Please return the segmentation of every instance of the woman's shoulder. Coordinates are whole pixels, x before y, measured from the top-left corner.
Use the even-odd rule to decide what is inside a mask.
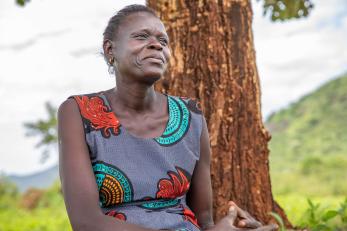
[[[103,91],[98,91],[100,92],[79,93],[68,95],[65,99],[60,105],[58,109],[58,111],[69,111],[71,112],[76,110],[77,109],[81,110],[82,107],[85,106],[91,102],[101,101],[101,95]]]
[[[194,97],[181,96],[173,95],[168,95],[169,97],[174,99],[175,101],[179,101],[183,102],[186,107],[192,112],[196,113],[197,114],[202,114],[203,112],[201,107],[200,100]]]
[[[82,105],[87,103],[88,102],[92,102],[101,101],[102,99],[102,93],[105,91],[98,91],[98,92],[80,93],[73,94],[69,95],[64,99],[66,100],[62,102],[61,106],[67,104],[78,106],[80,108]]]
[[[97,92],[92,92],[84,93],[80,93],[72,94],[67,97],[66,96],[66,100],[71,99],[73,99],[77,97],[81,98],[82,97],[86,97],[90,98],[93,97],[98,96],[100,97],[104,91],[99,91]]]
[[[68,116],[77,118],[82,119],[83,124],[85,133],[89,133],[94,130],[103,128],[102,134],[108,137],[110,133],[104,128],[106,123],[108,127],[113,127],[112,133],[116,134],[118,132],[119,122],[110,108],[106,98],[103,92],[105,91],[96,92],[79,94],[69,95],[59,108],[60,114],[65,114]]]

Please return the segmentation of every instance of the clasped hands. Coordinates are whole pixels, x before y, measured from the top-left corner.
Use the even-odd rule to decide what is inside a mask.
[[[264,226],[258,221],[251,216],[248,212],[243,210],[236,205],[233,201],[229,201],[228,206],[229,204],[229,210],[227,215],[223,218],[214,226],[212,230],[215,231],[249,231],[247,230],[254,231],[275,231],[279,228],[277,224],[272,224]]]

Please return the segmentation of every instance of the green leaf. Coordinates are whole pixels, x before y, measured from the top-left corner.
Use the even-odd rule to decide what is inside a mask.
[[[280,227],[279,231],[286,231],[283,220],[282,219],[277,213],[273,212],[269,212],[269,214],[275,218],[278,223],[279,223]]]
[[[272,21],[279,21],[277,20],[283,21],[296,18],[296,19],[304,17],[307,17],[310,12],[314,6],[312,2],[312,0],[263,0],[263,13],[264,17],[267,13],[269,13]]]
[[[330,231],[333,229],[325,224],[318,224],[316,227],[312,228],[312,231]]]
[[[31,0],[16,0],[16,2],[19,6],[23,6]]]
[[[57,108],[47,101],[45,104],[45,108],[48,115],[48,119],[40,119],[35,122],[28,122],[24,123],[24,127],[26,128],[26,135],[31,136],[38,136],[40,139],[38,143],[37,142],[36,147],[44,147],[44,148],[42,156],[42,160],[46,160],[48,156],[50,146],[51,147],[55,147],[58,141],[57,128]]]
[[[310,208],[314,208],[315,207],[313,203],[309,197],[307,200],[307,201],[310,207]]]
[[[330,210],[326,212],[325,213],[322,217],[322,220],[325,222],[333,218],[338,215],[338,212],[334,210]]]

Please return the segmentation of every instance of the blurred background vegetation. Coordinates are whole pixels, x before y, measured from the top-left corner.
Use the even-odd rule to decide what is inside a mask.
[[[313,208],[308,202],[308,198],[315,203],[322,204],[314,211],[321,214],[332,209],[338,210],[339,205],[347,198],[347,186],[346,182],[347,176],[347,135],[346,131],[347,127],[346,119],[347,113],[347,74],[332,80],[315,91],[303,97],[288,107],[271,115],[265,123],[272,136],[269,146],[270,150],[270,172],[273,192],[277,201],[283,206],[289,219],[296,225],[308,224],[307,209]],[[340,230],[347,230],[346,221],[340,220]],[[338,217],[330,222],[338,222]]]

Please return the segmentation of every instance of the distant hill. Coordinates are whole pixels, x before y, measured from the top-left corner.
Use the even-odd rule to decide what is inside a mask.
[[[58,165],[56,165],[46,170],[36,173],[22,176],[12,175],[8,175],[9,180],[15,183],[21,193],[25,191],[29,188],[31,187],[38,188],[47,188],[51,186],[59,177],[59,170]]]
[[[280,194],[285,193],[305,191],[308,195],[347,195],[347,184],[344,182],[347,177],[347,73],[339,78],[333,80],[327,83],[312,93],[305,96],[285,109],[279,111],[271,115],[268,119],[265,124],[272,135],[270,143],[270,159],[271,175],[275,192]]]

